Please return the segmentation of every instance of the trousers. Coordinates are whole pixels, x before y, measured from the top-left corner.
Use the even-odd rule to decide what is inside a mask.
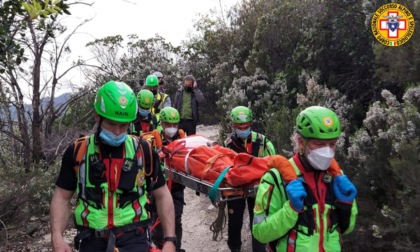
[[[175,233],[177,238],[176,251],[180,251],[182,243],[183,230],[182,227],[182,216],[185,203],[184,200],[184,192],[185,186],[176,183],[176,187],[172,188],[171,193],[173,199],[175,214]],[[161,224],[158,224],[153,232],[153,241],[160,249],[163,244],[163,240],[164,236],[163,231]]]
[[[253,215],[253,210],[255,203],[255,198],[247,198],[245,199],[239,199],[235,200],[227,201],[228,211],[228,239],[227,243],[230,250],[233,251],[240,251],[242,243],[241,238],[241,232],[243,224],[243,217],[246,205],[248,206],[248,210],[250,221],[249,226],[252,231]],[[252,241],[252,252],[262,252],[266,251],[266,245],[259,242],[254,238],[251,231]]]
[[[149,252],[149,247],[148,236],[147,232],[139,233],[135,230],[121,234],[116,234],[115,247],[118,248],[119,252]],[[104,238],[98,238],[94,236],[89,237],[81,241],[79,251],[82,252],[105,252],[107,248],[108,243],[108,239]]]

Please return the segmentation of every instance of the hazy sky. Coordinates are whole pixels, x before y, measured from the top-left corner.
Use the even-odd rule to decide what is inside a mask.
[[[197,13],[208,13],[211,9],[215,9],[220,13],[220,5],[219,0],[96,0],[92,7],[86,6],[72,6],[70,10],[73,16],[65,19],[69,24],[74,25],[86,18],[93,18],[93,20],[84,25],[79,30],[79,34],[75,37],[78,39],[72,39],[70,43],[71,47],[82,48],[88,42],[98,38],[102,38],[106,36],[121,35],[125,38],[129,34],[137,34],[141,39],[145,39],[153,37],[158,34],[174,45],[179,45],[181,41],[187,39],[187,33],[193,30],[192,22],[198,18]],[[239,0],[220,0],[224,12]]]
[[[147,39],[153,37],[158,34],[176,46],[180,44],[182,40],[188,40],[187,33],[193,32],[193,21],[198,19],[198,13],[204,14],[209,13],[214,8],[220,15],[222,7],[224,13],[240,0],[205,0],[96,0],[92,6],[81,5],[69,7],[72,15],[64,17],[61,21],[71,31],[85,19],[93,19],[80,27],[75,35],[72,36],[68,43],[73,53],[61,63],[63,70],[72,62],[80,58],[87,60],[92,56],[85,46],[88,42],[108,36],[122,35],[126,43],[127,35],[132,34],[136,34],[141,39]],[[65,80],[71,80],[72,83],[80,85],[84,80],[79,70],[74,70],[65,75],[63,81],[63,85],[57,93],[64,93],[71,89]]]

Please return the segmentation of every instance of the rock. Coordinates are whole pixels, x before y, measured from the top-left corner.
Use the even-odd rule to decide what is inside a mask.
[[[25,234],[29,235],[30,236],[31,236],[41,228],[41,224],[36,222],[34,223],[29,223],[25,228]]]

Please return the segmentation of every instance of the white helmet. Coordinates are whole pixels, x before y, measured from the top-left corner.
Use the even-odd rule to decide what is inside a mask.
[[[157,71],[152,74],[159,78],[163,78],[163,74],[161,72]]]

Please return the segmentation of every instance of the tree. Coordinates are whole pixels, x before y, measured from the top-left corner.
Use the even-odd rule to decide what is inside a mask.
[[[145,39],[138,39],[137,35],[128,35],[128,42],[124,44],[124,39],[119,35],[115,36],[110,36],[95,40],[87,44],[90,48],[92,53],[95,57],[99,64],[98,71],[86,71],[87,78],[98,87],[106,82],[110,80],[118,80],[123,81],[128,84],[138,93],[147,76],[156,71],[161,71],[165,76],[165,80],[169,83],[177,83],[177,78],[180,74],[177,70],[175,63],[176,55],[179,51],[179,47],[175,47],[170,43],[166,42],[164,38],[158,36],[144,40]],[[176,87],[175,85],[165,85],[169,92],[174,91]]]
[[[32,163],[38,163],[47,156],[43,147],[44,139],[50,139],[53,122],[62,115],[68,104],[74,100],[70,100],[58,107],[54,103],[57,89],[61,84],[61,80],[65,74],[85,63],[81,61],[75,62],[69,67],[61,71],[61,59],[67,54],[71,52],[67,44],[71,37],[84,22],[77,26],[74,30],[69,32],[63,41],[59,41],[59,37],[67,32],[66,27],[62,26],[58,19],[59,15],[68,14],[69,5],[63,1],[41,2],[35,0],[30,3],[23,1],[19,1],[19,5],[12,5],[6,1],[2,6],[2,11],[6,16],[1,17],[9,21],[7,26],[10,32],[7,37],[8,45],[16,45],[13,50],[22,52],[22,56],[12,56],[10,47],[1,61],[1,67],[4,71],[0,76],[2,89],[5,93],[5,103],[3,107],[9,121],[6,127],[1,128],[2,132],[19,143],[21,147],[14,149],[19,158],[15,161],[19,166],[21,158],[26,171],[30,170]],[[30,107],[24,104],[25,90],[28,85],[30,90],[32,103]],[[46,70],[45,63],[50,67],[50,75],[41,74]],[[10,105],[16,112],[16,119],[9,109]],[[9,12],[3,9],[9,7]],[[26,64],[20,64],[23,60]]]

